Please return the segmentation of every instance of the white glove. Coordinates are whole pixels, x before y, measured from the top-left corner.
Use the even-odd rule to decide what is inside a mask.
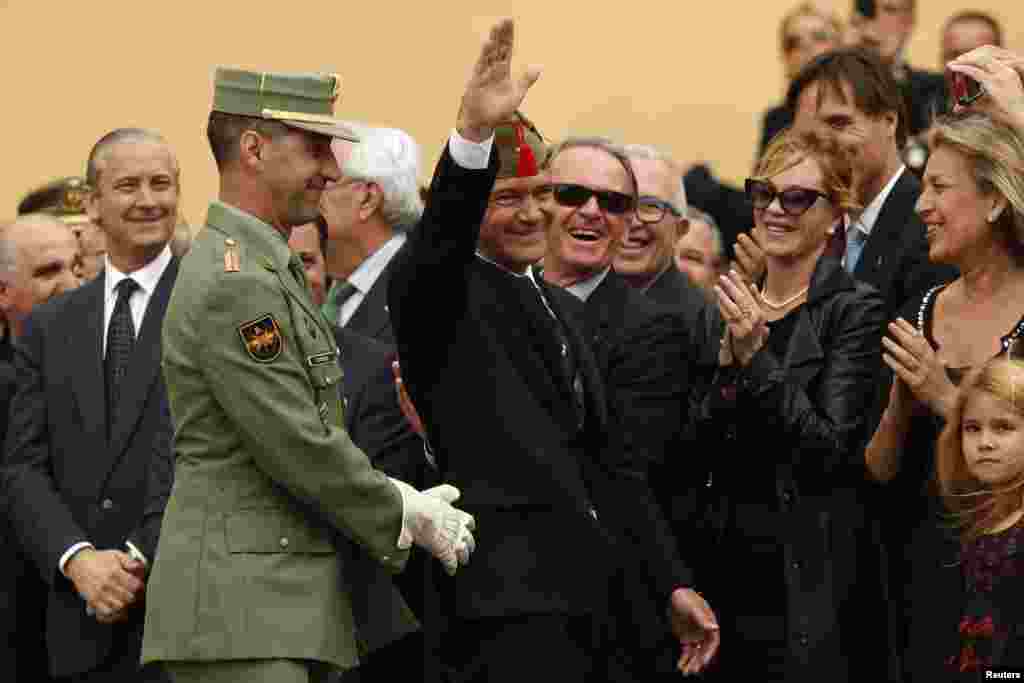
[[[475,540],[472,534],[476,524],[473,516],[450,505],[461,496],[458,489],[446,483],[420,492],[401,480],[389,478],[403,496],[403,527],[398,544],[401,549],[414,543],[423,548],[441,562],[449,575],[454,575],[460,565],[466,565],[475,547]]]

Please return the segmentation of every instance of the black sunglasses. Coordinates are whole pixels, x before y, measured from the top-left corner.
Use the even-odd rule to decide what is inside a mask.
[[[582,185],[565,183],[557,183],[540,187],[537,196],[542,196],[548,192],[552,193],[555,200],[558,204],[569,207],[579,207],[585,205],[592,197],[596,197],[599,208],[610,214],[623,214],[633,209],[635,205],[635,198],[624,193],[608,190],[597,190]]]
[[[770,182],[761,180],[747,179],[745,183],[745,192],[755,209],[766,209],[778,196],[780,206],[785,213],[792,216],[800,216],[813,206],[819,197],[832,201],[828,195],[815,189],[795,187],[779,192]]]

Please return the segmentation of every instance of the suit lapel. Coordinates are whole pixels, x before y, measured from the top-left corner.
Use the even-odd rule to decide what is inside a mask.
[[[388,272],[386,268],[371,287],[346,325],[348,329],[373,338],[379,338],[380,332],[388,326],[390,318],[386,302],[386,296]]]
[[[161,362],[161,337],[163,320],[178,269],[177,259],[172,259],[166,268],[147,306],[139,334],[133,349],[118,408],[118,412],[108,453],[114,462],[119,459],[136,427],[152,387],[160,372]]]
[[[560,304],[559,298],[552,293],[553,286],[544,283],[550,304],[558,317],[562,320],[565,332],[573,349],[577,370],[584,385],[585,393],[589,402],[587,406],[588,415],[595,417],[600,429],[604,429],[607,423],[608,415],[599,363],[595,356],[598,345],[591,346],[587,341],[588,337],[584,327],[577,323],[578,318],[573,318]],[[598,294],[596,290],[588,300],[587,305]],[[598,289],[602,288],[605,282]]]
[[[82,355],[68,361],[72,365],[71,375],[74,394],[82,415],[84,431],[93,439],[92,449],[87,452],[102,453],[106,450],[106,407],[103,359],[104,289],[105,273],[101,272],[98,276],[81,288],[82,298],[81,305],[68,307],[67,315],[69,319],[67,348],[72,349],[85,344]]]
[[[900,255],[894,252],[898,243],[902,241],[902,234],[909,224],[920,190],[920,184],[909,170],[905,170],[884,203],[873,227],[871,235],[866,242],[855,271],[856,278],[866,282],[884,291],[884,283],[880,282],[878,275],[886,269],[886,260],[892,260],[894,264]]]

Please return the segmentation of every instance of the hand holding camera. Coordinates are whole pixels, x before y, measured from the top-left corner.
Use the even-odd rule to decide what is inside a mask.
[[[983,46],[961,56],[947,65],[947,76],[955,112],[967,109],[978,111],[1015,128],[1019,133],[1024,134],[1024,65],[1024,57],[999,47]]]

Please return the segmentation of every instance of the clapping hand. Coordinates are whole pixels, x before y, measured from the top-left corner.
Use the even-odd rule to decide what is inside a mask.
[[[489,138],[496,126],[512,117],[524,99],[528,90],[540,76],[540,69],[530,68],[515,79],[511,73],[511,61],[514,45],[514,20],[505,18],[493,27],[474,66],[461,103],[456,127],[460,135],[475,142],[481,142]]]
[[[726,324],[724,333],[727,337],[723,344],[723,350],[720,354],[720,363],[727,356],[733,359],[744,367],[764,344],[769,332],[762,308],[753,285],[745,282],[742,276],[733,269],[728,274],[720,276],[719,284],[715,286],[719,310]],[[730,350],[726,354],[725,345]]]
[[[918,330],[901,317],[888,326],[890,336],[883,338],[883,361],[895,373],[893,390],[890,395],[890,404],[896,399],[898,404],[904,404],[898,393],[903,389],[896,384],[902,382],[917,401],[925,405],[936,415],[945,416],[950,409],[956,390],[949,378],[944,367],[931,345]]]
[[[766,268],[766,262],[764,252],[760,246],[756,228],[749,233],[739,233],[734,248],[735,259],[730,263],[730,268],[736,271],[747,284],[756,284],[763,278]]]

